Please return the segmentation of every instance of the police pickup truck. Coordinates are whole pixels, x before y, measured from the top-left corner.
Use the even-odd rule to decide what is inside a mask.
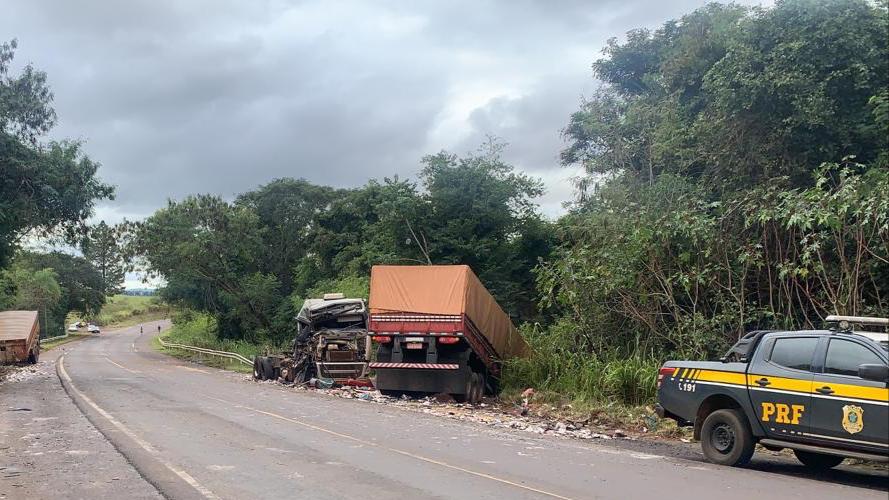
[[[750,461],[756,442],[769,450],[792,449],[802,464],[815,469],[826,469],[836,466],[846,457],[889,462],[889,333],[853,331],[852,324],[887,329],[889,319],[839,316],[830,316],[825,320],[833,326],[828,330],[796,331],[755,331],[747,334],[718,362],[668,361],[658,372],[658,416],[675,419],[680,426],[694,426],[694,438],[700,440],[705,457],[712,462],[724,465],[739,465]]]

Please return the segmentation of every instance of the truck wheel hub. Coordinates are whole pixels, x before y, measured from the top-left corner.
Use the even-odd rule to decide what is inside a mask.
[[[727,424],[718,424],[713,430],[711,437],[711,443],[716,450],[722,453],[727,453],[734,447],[735,437],[733,429]]]

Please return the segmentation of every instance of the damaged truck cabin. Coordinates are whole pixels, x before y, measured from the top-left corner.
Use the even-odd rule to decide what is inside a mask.
[[[370,287],[370,335],[378,345],[377,360],[369,365],[376,373],[375,385],[384,394],[397,396],[406,393],[449,393],[457,400],[478,403],[485,393],[497,393],[502,360],[514,357],[525,357],[530,350],[508,316],[468,266],[462,265],[440,266],[391,266],[379,265],[372,268]]]
[[[0,316],[0,364],[27,363],[37,363],[40,352],[40,345],[39,341],[40,331],[37,311],[1,311]]]
[[[297,332],[290,352],[278,355],[260,356],[254,357],[254,378],[258,380],[281,380],[288,383],[301,383],[315,377],[332,379],[338,382],[365,379],[367,370],[367,355],[370,343],[367,334],[367,308],[364,300],[359,298],[346,298],[341,294],[325,294],[322,299],[306,299],[296,318]]]

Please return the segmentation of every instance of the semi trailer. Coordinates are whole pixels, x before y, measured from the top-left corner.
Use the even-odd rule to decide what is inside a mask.
[[[369,305],[370,312],[369,335],[378,347],[376,359],[368,365],[376,374],[375,385],[382,393],[388,395],[449,393],[459,402],[478,403],[485,394],[497,393],[502,361],[514,357],[526,357],[530,349],[507,315],[469,267],[465,265],[421,266],[376,265],[371,270]]]

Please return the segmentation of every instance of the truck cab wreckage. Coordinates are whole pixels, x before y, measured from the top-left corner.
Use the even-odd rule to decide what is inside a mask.
[[[306,299],[297,316],[297,333],[290,352],[254,357],[253,374],[255,380],[280,380],[285,383],[301,384],[313,378],[331,379],[340,383],[352,380],[362,380],[367,378],[368,358],[370,351],[370,340],[367,333],[368,315],[365,300],[358,298],[346,298],[341,294],[325,294],[322,299]]]

